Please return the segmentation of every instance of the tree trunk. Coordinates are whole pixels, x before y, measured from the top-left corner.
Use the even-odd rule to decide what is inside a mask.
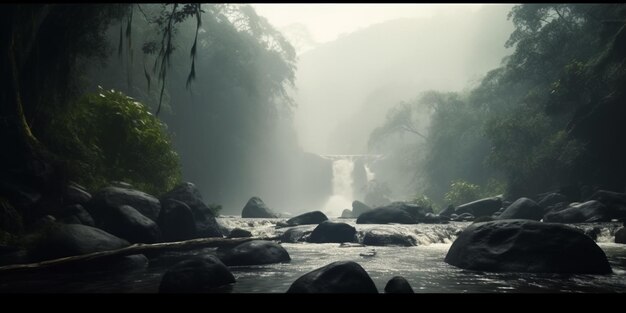
[[[235,246],[242,243],[253,240],[276,240],[277,238],[202,238],[183,241],[148,244],[134,244],[124,248],[112,250],[96,252],[88,254],[73,256],[27,264],[17,264],[0,267],[0,274],[29,270],[38,270],[60,265],[83,263],[102,258],[117,256],[115,257],[154,252],[158,252],[184,250],[190,250],[208,247],[224,247]]]

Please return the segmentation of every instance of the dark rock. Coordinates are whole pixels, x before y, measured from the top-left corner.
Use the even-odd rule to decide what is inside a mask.
[[[47,215],[40,218],[28,226],[26,230],[30,233],[40,232],[44,231],[53,226],[57,225],[57,221],[56,218],[50,215]]]
[[[242,211],[242,218],[274,218],[279,216],[268,208],[264,202],[258,197],[252,197],[246,204]]]
[[[612,273],[611,268],[604,253],[593,240],[579,231],[566,225],[543,223],[527,220],[500,220],[489,222],[472,224],[465,229],[453,243],[445,259],[446,263],[465,269],[499,272],[574,273],[603,274]]]
[[[537,203],[530,199],[522,197],[517,200],[509,206],[499,215],[498,219],[525,219],[534,220],[538,221],[542,219],[543,215],[543,209]]]
[[[451,217],[451,216],[455,211],[455,207],[451,204],[450,204],[443,210],[439,213],[439,216],[442,216]]]
[[[100,216],[97,225],[102,229],[114,235],[127,240],[132,243],[154,243],[161,240],[161,232],[157,224],[152,220],[143,215],[134,208],[128,205],[122,205],[116,208],[110,208],[107,213]]]
[[[197,238],[197,230],[194,216],[188,205],[180,201],[172,199],[167,199],[162,202],[162,207],[158,221],[159,228],[161,229],[163,240],[167,242],[179,241]]]
[[[551,212],[545,215],[543,219],[544,222],[559,223],[573,223],[596,222],[603,222],[610,221],[612,218],[609,211],[605,205],[595,200],[591,200],[584,203],[572,204],[567,208],[556,212]]]
[[[353,213],[352,211],[348,209],[345,209],[342,211],[341,218],[354,218]]]
[[[338,261],[317,269],[302,276],[292,283],[286,293],[378,293],[376,286],[365,270],[357,263],[350,261]]]
[[[20,249],[16,247],[11,247],[15,249],[9,250],[5,250],[0,253],[0,266],[10,265],[17,264],[25,264],[34,262],[26,249]],[[1,247],[6,247],[5,245]]]
[[[626,244],[626,228],[624,227],[622,227],[618,229],[615,234],[615,243]]]
[[[333,243],[352,242],[356,241],[356,229],[348,224],[344,223],[338,223],[327,221],[321,223],[314,229],[309,238],[309,242],[316,243]]]
[[[288,220],[287,220],[286,224],[290,226],[294,226],[312,224],[318,224],[328,220],[326,215],[320,211],[314,211],[299,215]]]
[[[558,212],[567,209],[569,206],[569,202],[560,202],[544,208],[544,216],[549,213]]]
[[[252,237],[252,233],[250,231],[239,228],[236,228],[232,230],[229,235],[228,238],[245,238]]]
[[[401,276],[396,276],[389,280],[384,289],[385,293],[414,293],[414,292],[412,288],[406,279]]]
[[[171,268],[163,275],[159,288],[159,293],[199,293],[212,291],[219,287],[229,284],[235,283],[235,278],[229,270],[217,257],[210,255],[204,255],[183,261],[175,265]]]
[[[568,202],[568,200],[566,196],[558,193],[549,193],[541,198],[541,199],[538,203],[538,205],[545,209],[559,203]]]
[[[196,219],[204,219],[205,215],[215,216],[214,212],[207,206],[203,200],[202,196],[196,186],[192,183],[188,182],[184,182],[177,186],[173,189],[164,195],[159,198],[162,200],[171,199],[179,201],[186,204],[192,211]]]
[[[359,224],[386,224],[390,223],[409,224],[416,224],[417,221],[410,213],[398,206],[394,206],[392,205],[377,208],[362,214],[357,218],[356,223]]]
[[[129,183],[121,181],[111,181],[110,184],[111,186],[121,188],[130,189],[134,189],[134,186]]]
[[[312,233],[315,226],[307,225],[299,226],[291,228],[284,232],[281,236],[281,241],[288,243],[293,243],[305,241],[310,235]]]
[[[456,208],[455,212],[458,216],[464,213],[469,213],[476,217],[485,216],[489,216],[499,210],[502,206],[502,202],[501,198],[497,197],[488,198],[482,199],[461,205]]]
[[[621,219],[626,218],[626,194],[622,193],[613,192],[604,190],[598,190],[589,198],[592,200],[596,200],[600,202],[606,206],[610,213],[610,218]]]
[[[101,251],[119,249],[128,246],[129,242],[119,238],[102,230],[88,226],[75,224],[57,224],[47,230],[39,239],[31,253],[34,258],[38,260],[54,259],[68,256],[86,254]]]
[[[365,234],[363,238],[363,244],[373,246],[416,246],[417,244],[416,239],[409,235],[400,232],[396,230],[388,229],[369,229]]]
[[[66,188],[63,194],[63,203],[66,205],[70,205],[79,204],[83,205],[89,202],[92,198],[91,194],[87,192],[85,188],[79,185],[74,183],[70,183]]]
[[[98,225],[100,218],[105,218],[109,211],[123,205],[129,205],[138,211],[143,215],[154,221],[157,220],[161,207],[160,203],[158,199],[146,193],[137,190],[115,187],[106,187],[97,192],[87,206],[87,209]]]
[[[73,204],[75,205],[66,206],[60,213],[56,215],[57,219],[61,222],[69,224],[81,224],[89,226],[95,226],[94,220],[90,214],[85,210],[81,204]]]
[[[252,240],[238,245],[231,249],[222,251],[223,254],[220,258],[226,265],[231,266],[255,265],[270,264],[284,262],[288,262],[291,260],[289,255],[285,249],[280,245],[272,241],[256,240]]]
[[[372,208],[362,202],[355,200],[352,204],[352,213],[354,217],[357,217],[364,213],[372,210]]]
[[[473,221],[475,218],[472,214],[468,213],[464,213],[459,215],[454,218],[452,218],[452,220],[457,221]]]

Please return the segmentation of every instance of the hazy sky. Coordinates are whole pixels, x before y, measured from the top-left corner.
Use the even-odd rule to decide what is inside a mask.
[[[298,3],[294,4],[252,4],[258,14],[267,18],[272,25],[279,29],[295,24],[302,24],[306,26],[317,43],[332,41],[342,34],[349,33],[364,27],[389,20],[406,17],[429,17],[438,13],[443,14],[454,11],[455,7],[475,11],[480,8],[481,4],[412,4],[408,3],[392,4],[367,4]]]

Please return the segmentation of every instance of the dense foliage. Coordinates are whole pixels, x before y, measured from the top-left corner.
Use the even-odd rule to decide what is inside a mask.
[[[579,191],[600,188],[623,190],[626,185],[626,169],[622,160],[626,157],[626,151],[623,147],[625,126],[620,120],[626,109],[626,98],[623,88],[626,76],[626,33],[625,29],[626,7],[622,4],[523,4],[513,8],[509,15],[516,28],[505,45],[514,48],[513,53],[503,61],[503,66],[488,72],[479,85],[465,93],[431,92],[419,97],[408,106],[411,112],[418,112],[427,106],[435,106],[422,133],[426,136],[415,136],[413,140],[428,148],[413,151],[412,158],[417,160],[413,173],[423,176],[422,192],[439,201],[455,202],[450,196],[458,193],[460,186],[477,186],[465,190],[484,189],[490,191],[477,193],[475,197],[497,192],[505,184],[508,196],[533,196],[542,191],[560,189],[579,190],[573,197],[586,196]],[[397,125],[418,124],[418,119],[407,119],[412,113],[405,113],[387,120],[384,125],[372,134],[372,140],[380,141],[399,131],[408,131]],[[459,179],[470,185],[454,183]],[[393,148],[388,153],[397,153]]]
[[[99,93],[87,94],[64,110],[53,116],[50,130],[41,138],[57,156],[66,162],[71,176],[80,183],[92,190],[102,187],[112,181],[124,181],[139,189],[155,195],[163,194],[180,182],[180,168],[178,155],[172,148],[171,140],[163,123],[150,113],[145,105],[117,91],[100,89]]]

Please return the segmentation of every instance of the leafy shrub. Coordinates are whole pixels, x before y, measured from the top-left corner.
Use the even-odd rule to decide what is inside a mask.
[[[65,161],[72,179],[92,190],[102,187],[114,180],[127,182],[141,190],[158,196],[172,188],[181,180],[179,157],[172,147],[171,140],[165,129],[165,125],[149,112],[146,106],[119,92],[112,90],[105,90],[100,87],[98,93],[86,95],[63,111],[55,114],[49,130],[44,137],[52,151]]]
[[[444,200],[447,202],[452,204],[456,206],[473,201],[480,199],[482,195],[479,185],[474,184],[461,180],[456,180],[451,183],[449,191],[445,193]]]

